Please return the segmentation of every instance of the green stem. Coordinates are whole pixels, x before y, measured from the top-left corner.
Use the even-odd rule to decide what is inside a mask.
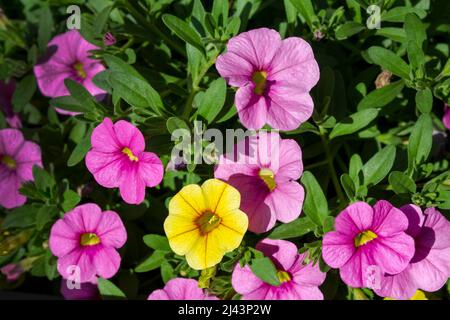
[[[188,119],[192,110],[193,106],[193,101],[195,96],[199,90],[200,90],[199,85],[201,81],[205,75],[215,62],[218,55],[218,53],[216,53],[210,59],[203,67],[200,71],[199,73],[192,83],[191,90],[186,102],[182,117],[186,119]]]
[[[144,17],[127,1],[120,2],[120,6],[121,5],[129,11],[138,21],[140,23],[146,26],[147,27],[154,33],[158,36],[165,42],[181,55],[185,58],[187,56],[184,48],[174,41],[164,33],[162,32]]]
[[[321,139],[325,152],[326,157],[328,164],[329,169],[331,176],[332,182],[336,191],[338,197],[341,201],[342,203],[346,203],[346,198],[342,189],[333,164],[333,159],[328,145],[329,141],[328,141],[323,133],[321,135]]]

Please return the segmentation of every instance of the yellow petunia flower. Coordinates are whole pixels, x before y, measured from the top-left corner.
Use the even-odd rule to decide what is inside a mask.
[[[248,227],[248,219],[246,214],[240,210],[240,194],[235,188],[220,180],[211,179],[204,182],[201,186],[193,184],[183,187],[171,200],[169,204],[169,214],[164,223],[164,229],[172,249],[177,255],[185,255],[188,263],[193,269],[200,270],[208,268],[218,264],[226,253],[235,249],[239,246]]]

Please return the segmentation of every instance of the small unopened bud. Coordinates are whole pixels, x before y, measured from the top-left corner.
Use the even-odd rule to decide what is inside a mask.
[[[325,37],[325,35],[320,29],[316,29],[313,33],[314,40],[319,41]]]
[[[111,46],[115,44],[117,42],[115,37],[114,37],[112,33],[108,32],[104,35],[103,41],[105,46]]]
[[[377,89],[387,86],[389,83],[390,85],[390,80],[392,76],[392,74],[390,71],[384,70],[376,77],[375,84]]]

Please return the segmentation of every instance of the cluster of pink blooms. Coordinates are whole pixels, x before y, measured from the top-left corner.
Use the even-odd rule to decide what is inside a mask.
[[[423,214],[420,208],[414,205],[407,205],[399,209],[395,208],[388,201],[380,200],[372,207],[362,201],[350,205],[335,218],[335,230],[326,234],[323,240],[323,258],[328,265],[334,268],[339,268],[341,279],[348,285],[355,288],[367,287],[372,288],[381,296],[399,299],[407,299],[413,296],[417,289],[421,289],[432,292],[441,288],[450,276],[450,222],[439,212],[433,208],[428,208]],[[373,283],[371,275],[373,269],[376,274]]]
[[[408,299],[419,289],[435,291],[442,287],[450,275],[450,222],[437,210],[430,208],[423,213],[420,208],[410,205],[398,209],[382,199],[372,207],[363,201],[351,204],[336,217],[335,230],[324,235],[322,257],[329,266],[339,269],[342,280],[353,288],[372,287],[379,296]],[[282,40],[278,32],[264,28],[243,33],[229,40],[226,52],[217,58],[216,68],[231,86],[238,87],[235,101],[241,123],[248,129],[260,129],[267,124],[276,130],[292,130],[310,118],[314,105],[309,92],[319,79],[319,68],[309,44],[300,38],[295,37]],[[281,138],[279,133],[260,132],[236,144],[232,152],[221,156],[214,172],[215,178],[226,181],[240,192],[242,198],[241,209],[248,215],[250,232],[266,233],[279,221],[286,223],[297,219],[302,211],[305,189],[297,182],[303,173],[302,150],[295,140]],[[89,203],[78,206],[56,221],[50,232],[49,246],[52,253],[58,258],[57,269],[64,279],[75,279],[83,288],[75,294],[62,282],[61,290],[68,299],[99,298],[96,282],[98,277],[111,278],[119,271],[121,259],[118,250],[126,243],[127,233],[119,215],[113,211],[102,211],[97,204]],[[106,188],[118,188],[122,199],[128,204],[139,204],[144,201],[146,187],[156,187],[162,180],[164,171],[162,162],[156,154],[145,151],[146,145],[142,132],[130,122],[106,118],[94,130],[91,137],[91,148],[85,157],[85,164],[98,184]],[[255,247],[273,261],[280,284],[276,286],[266,283],[256,276],[248,265],[242,266],[238,263],[232,272],[232,287],[245,299],[324,299],[319,288],[325,280],[326,274],[310,261],[307,253],[300,254],[296,245],[290,241],[263,239]],[[70,95],[63,81],[69,78],[81,84],[94,96],[100,99],[106,94],[91,81],[95,75],[105,69],[101,62],[91,57],[92,50],[100,49],[82,38],[78,31],[74,30],[57,36],[49,42],[47,55],[33,68],[41,93],[49,98]],[[23,205],[27,199],[18,192],[25,181],[33,181],[32,169],[34,165],[42,167],[40,147],[34,143],[26,140],[18,129],[21,125],[20,120],[12,110],[11,98],[15,83],[6,84],[0,83],[0,101],[8,123],[13,128],[0,130],[0,205],[8,209]],[[148,300],[217,300],[214,296],[199,288],[198,281],[191,279],[177,278],[168,281],[164,288],[150,293]],[[368,281],[369,271],[375,269],[380,273],[380,287],[374,287]],[[16,266],[10,265],[1,271],[16,280]],[[443,122],[450,128],[450,109],[446,108]],[[104,39],[105,45],[113,45],[116,40],[110,33]],[[74,115],[75,113],[57,109],[62,114]]]

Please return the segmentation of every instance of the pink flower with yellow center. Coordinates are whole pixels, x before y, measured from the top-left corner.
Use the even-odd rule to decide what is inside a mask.
[[[430,292],[435,292],[442,288],[446,283],[450,275],[450,222],[438,211],[434,208],[428,208],[423,213],[419,206],[411,205],[406,205],[399,209],[406,215],[409,224],[406,233],[414,238],[415,246],[415,253],[413,257],[405,270],[397,274],[384,274],[381,279],[379,288],[375,288],[375,292],[380,296],[406,300],[414,296],[420,289]]]
[[[121,258],[116,249],[122,247],[125,243],[127,238],[127,234],[124,226],[118,214],[113,211],[106,211],[102,212],[99,206],[92,203],[82,205],[78,206],[66,214],[53,225],[50,234],[49,243],[49,247],[52,253],[58,258],[57,264],[57,268],[62,277],[68,279],[73,279],[78,276],[77,282],[81,283],[92,282],[96,276],[104,278],[111,278],[116,274],[120,266]]]
[[[324,261],[333,268],[339,268],[341,278],[347,285],[355,288],[368,287],[372,284],[369,279],[371,269],[376,268],[382,273],[397,274],[403,271],[408,265],[415,251],[413,238],[406,233],[408,226],[408,220],[404,214],[385,200],[379,200],[373,208],[364,202],[357,202],[350,205],[337,216],[335,222],[335,230],[324,235],[322,252]]]
[[[228,41],[227,52],[217,58],[216,67],[221,76],[226,79],[229,85],[239,88],[236,94],[235,101],[241,123],[248,129],[261,129],[266,123],[275,129],[286,130],[292,130],[311,117],[313,109],[313,101],[309,93],[319,80],[319,68],[310,45],[300,37],[292,37],[282,40],[278,32],[271,29],[261,28],[241,33]]]
[[[130,204],[139,204],[144,200],[146,187],[153,187],[159,184],[162,180],[164,169],[161,161],[156,154],[149,152],[145,152],[145,141],[143,136],[139,129],[127,121],[121,120],[113,124],[109,118],[105,118],[103,122],[94,129],[91,138],[92,149],[87,153],[85,161],[88,169],[94,176],[95,180],[104,187],[109,188],[119,188],[122,197],[124,201]]]
[[[154,291],[149,295],[147,300],[218,300],[218,298],[214,296],[208,295],[203,289],[199,288],[198,281],[193,279],[180,278],[176,278],[168,281],[163,289],[159,289]]]
[[[32,170],[34,165],[42,167],[40,146],[33,142],[25,141],[21,132],[16,129],[4,129],[0,131],[0,205],[8,209],[22,206],[26,201],[26,197],[19,193],[22,184],[28,181],[34,181]]]
[[[214,171],[215,178],[222,179],[238,189],[241,194],[242,202],[241,209],[249,216],[249,230],[258,233],[265,232],[273,228],[277,220],[286,223],[295,220],[301,213],[304,197],[304,189],[297,181],[303,172],[302,153],[300,147],[295,140],[287,139],[281,139],[278,133],[269,133],[262,131],[258,135],[252,136],[238,143],[235,147],[233,152],[219,158],[219,163]]]
[[[248,223],[247,217],[240,209],[240,194],[236,189],[224,182],[216,179],[211,179],[206,181],[200,186],[193,184],[183,187],[169,202],[169,214],[164,223],[164,229],[172,249],[176,254],[185,256],[190,267],[197,270],[209,268],[219,263],[225,254],[237,248],[240,244],[247,229]]]
[[[313,265],[312,262],[305,263],[306,254],[299,254],[296,245],[291,242],[283,240],[278,240],[264,239],[257,244],[256,249],[262,252],[271,259],[277,269],[277,276],[280,283],[278,286],[272,285],[264,282],[253,273],[248,265],[241,267],[238,262],[232,274],[232,284],[234,289],[241,294],[243,300],[323,300],[323,294],[318,287],[325,281],[326,274],[320,271],[318,264]]]
[[[91,58],[91,51],[100,49],[100,48],[86,41],[81,35],[78,30],[71,30],[56,36],[48,43],[47,53],[34,68],[34,71],[39,88],[43,95],[52,98],[70,95],[63,81],[68,78],[78,82],[92,95],[100,99],[103,97],[106,92],[94,84],[92,80],[96,74],[106,69],[100,61]],[[73,115],[78,113],[57,109],[58,113]]]

